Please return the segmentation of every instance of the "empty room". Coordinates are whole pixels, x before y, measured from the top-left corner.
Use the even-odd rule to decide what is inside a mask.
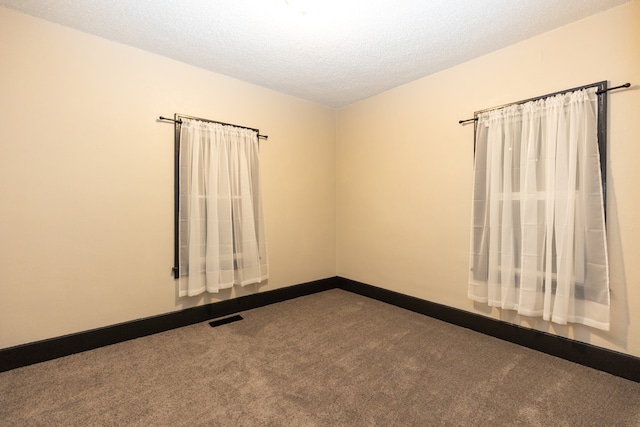
[[[640,167],[640,0],[462,1],[177,0],[105,1],[0,0],[0,266],[0,425],[244,425],[248,426],[461,425],[640,425]]]

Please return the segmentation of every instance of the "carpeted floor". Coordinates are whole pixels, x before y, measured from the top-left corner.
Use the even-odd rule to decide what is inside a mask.
[[[245,319],[211,329],[207,322],[43,363],[0,373],[0,426],[58,425],[63,426],[123,425],[130,426],[586,426],[640,426],[640,383],[629,381],[348,292],[336,289],[240,313]]]

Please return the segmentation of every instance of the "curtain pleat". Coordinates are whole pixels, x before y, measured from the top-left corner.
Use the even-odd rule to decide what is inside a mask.
[[[490,111],[478,115],[472,215],[469,298],[493,306],[516,311],[522,315],[539,317],[560,324],[579,323],[605,330],[609,329],[609,283],[602,185],[597,137],[596,88],[591,88]]]
[[[268,267],[261,198],[258,161],[258,138],[256,132],[248,129],[182,118],[180,138],[180,153],[179,262],[179,296],[195,296],[205,291],[214,292],[231,287],[235,284],[244,285],[259,283],[268,278]]]

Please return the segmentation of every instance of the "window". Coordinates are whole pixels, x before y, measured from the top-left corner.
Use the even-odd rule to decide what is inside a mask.
[[[195,296],[205,291],[214,292],[231,287],[235,284],[244,285],[260,282],[268,278],[268,269],[259,177],[258,136],[257,130],[176,115],[176,263],[174,273],[179,282],[179,296]]]
[[[562,324],[573,322],[609,330],[609,298],[608,265],[604,218],[605,146],[605,97],[596,93],[606,88],[606,82],[580,88],[477,113],[470,268],[469,297],[476,301]]]

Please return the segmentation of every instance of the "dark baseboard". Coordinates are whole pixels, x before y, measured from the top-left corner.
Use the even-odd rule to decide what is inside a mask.
[[[21,345],[0,350],[0,372],[57,358],[173,329],[198,323],[279,302],[337,287],[335,277],[236,298],[165,314],[68,335]]]
[[[633,381],[640,382],[640,358],[598,347],[577,341],[538,331],[439,304],[343,278],[337,278],[339,288],[419,313],[504,340],[536,350]]]
[[[169,330],[202,322],[314,293],[336,288],[355,293],[517,344],[640,383],[640,358],[609,350],[573,340],[522,327],[505,322],[359,282],[339,277],[325,279],[191,308],[166,314],[54,338],[0,350],[0,372],[57,358]]]

